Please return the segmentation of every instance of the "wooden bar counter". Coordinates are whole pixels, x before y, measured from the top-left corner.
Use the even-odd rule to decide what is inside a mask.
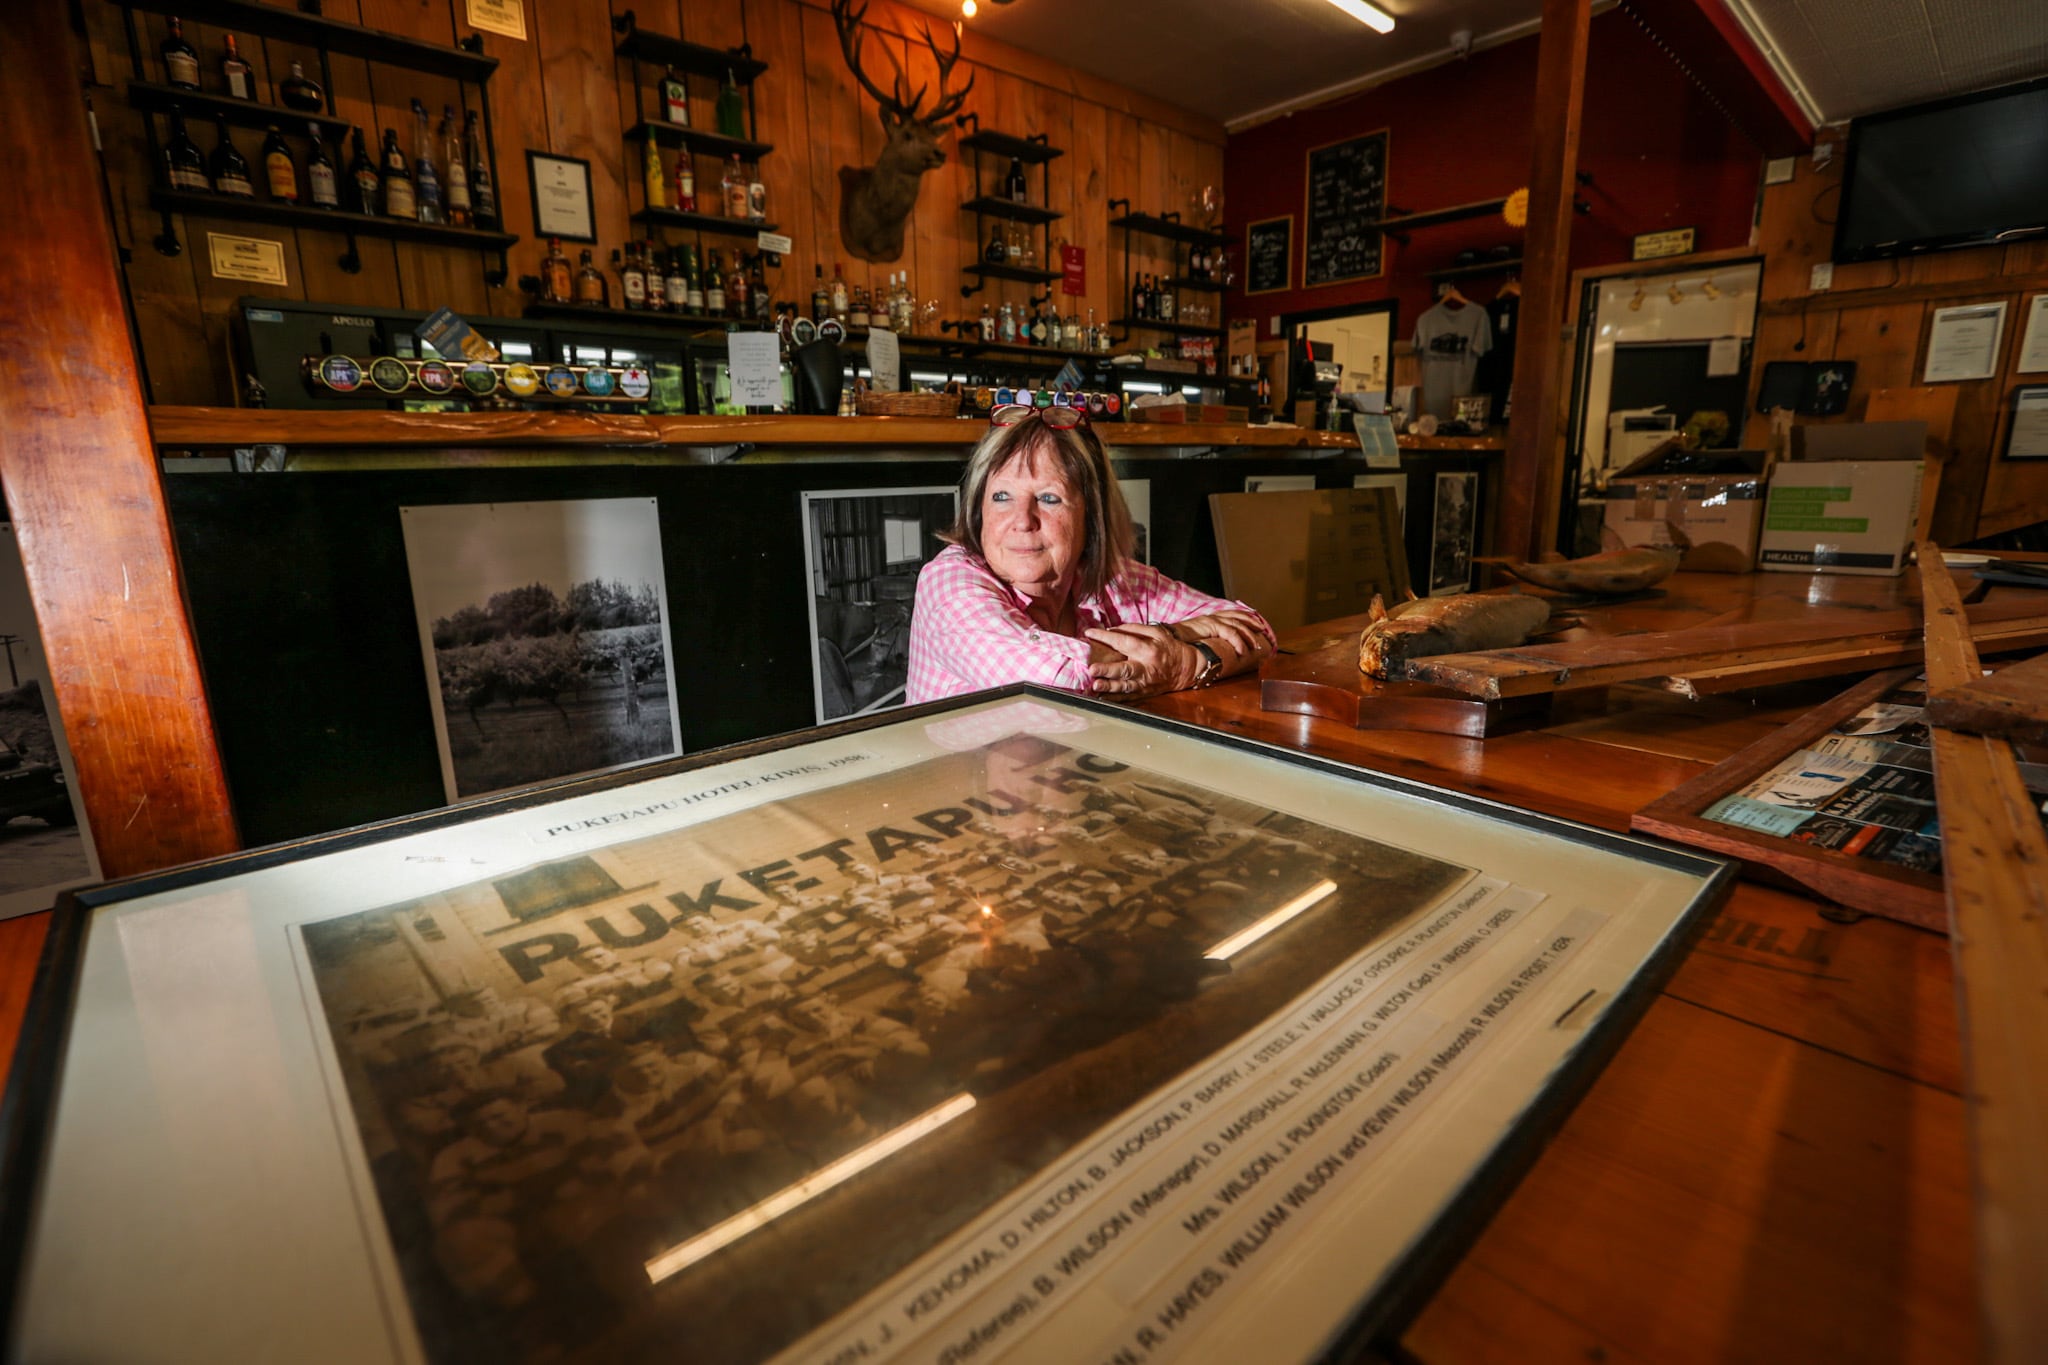
[[[1978,1356],[1968,1162],[1954,994],[1946,939],[1887,921],[1830,922],[1813,898],[1744,882],[1508,1202],[1401,1338],[1394,1359],[1467,1362],[1960,1361]],[[1434,734],[1355,730],[1321,719],[1261,711],[1256,677],[1148,702],[1150,710],[1199,725],[1622,831],[1633,811],[1848,683],[1842,679],[1691,700],[1647,687],[1623,687],[1561,703],[1547,725],[1481,741]],[[1656,600],[1615,610],[1614,629],[1672,629],[1706,620],[1779,619],[1809,603],[1887,607],[1909,599],[1915,581],[1680,574]],[[0,922],[0,1046],[11,1056],[48,915]],[[1357,620],[1304,628],[1286,638],[1296,648],[1356,632]]]

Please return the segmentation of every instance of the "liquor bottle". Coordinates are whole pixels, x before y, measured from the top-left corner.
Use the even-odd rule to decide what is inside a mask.
[[[629,243],[622,256],[616,248],[613,253],[613,268],[620,276],[622,303],[627,310],[640,311],[647,307],[646,273],[640,262],[637,243]]]
[[[844,324],[849,314],[849,305],[848,290],[843,277],[843,263],[835,262],[835,272],[830,288],[830,315]]]
[[[685,147],[677,153],[675,164],[676,209],[686,212],[697,212],[697,206],[694,170],[694,157],[689,148]]]
[[[271,198],[292,203],[298,202],[300,195],[294,158],[277,125],[273,123],[268,126],[267,135],[260,149],[260,154],[264,164],[267,189]]]
[[[209,179],[207,159],[189,136],[180,113],[174,105],[169,111],[170,137],[164,151],[166,166],[166,181],[173,190],[205,191],[214,188]]]
[[[724,136],[741,139],[746,138],[745,117],[745,102],[732,71],[728,67],[715,104],[715,118],[717,131]]]
[[[1042,347],[1048,345],[1048,330],[1043,312],[1030,319],[1029,328],[1030,335],[1029,340],[1032,345]]]
[[[417,218],[422,223],[438,224],[445,221],[442,194],[442,183],[434,161],[432,133],[426,108],[421,100],[416,97],[410,101],[415,122],[413,170]]]
[[[1006,183],[1006,193],[1011,202],[1021,204],[1026,203],[1028,198],[1028,186],[1021,159],[1013,156]]]
[[[662,164],[660,145],[650,136],[644,143],[643,168],[643,177],[646,205],[647,209],[665,209],[670,207],[665,174]]]
[[[723,274],[718,250],[712,247],[707,254],[702,293],[702,311],[712,316],[724,316],[726,309]]]
[[[379,179],[376,164],[367,156],[361,126],[351,128],[352,155],[348,170],[348,193],[345,206],[349,212],[373,216],[378,212],[379,194]]]
[[[671,279],[671,301],[673,306],[701,315],[708,311],[703,277],[696,249],[694,245],[685,247],[681,254],[680,276]],[[675,291],[679,283],[681,288],[680,303],[676,302],[678,296]]]
[[[446,161],[446,172],[444,188],[448,222],[457,227],[471,227],[473,220],[470,183],[464,159],[464,137],[456,124],[453,107],[444,105],[444,111],[438,134],[443,144]]]
[[[159,48],[167,85],[197,91],[200,87],[198,53],[184,38],[180,19],[172,15],[168,21],[168,33]]]
[[[310,143],[306,173],[308,198],[314,207],[332,210],[340,207],[337,169],[324,145],[319,123],[308,123]]]
[[[668,256],[668,280],[664,280],[664,286],[668,292],[668,309],[674,313],[684,313],[690,306],[690,277],[682,268],[682,253],[671,247]]]
[[[673,125],[687,127],[690,122],[686,82],[675,71],[672,65],[667,65],[660,85],[663,113],[667,122]]]
[[[1064,332],[1061,317],[1047,303],[1045,311],[1046,320],[1047,346],[1057,348],[1064,346]]]
[[[983,255],[984,263],[992,265],[1001,265],[1005,263],[1007,251],[1003,238],[1003,222],[999,220],[991,225],[991,234]]]
[[[750,284],[740,252],[735,250],[733,264],[726,278],[725,293],[726,310],[731,317],[743,319],[751,316],[750,297]]]
[[[756,252],[749,265],[749,291],[753,306],[753,314],[756,322],[764,324],[769,321],[772,302],[765,278],[764,253]]]
[[[822,321],[829,315],[830,295],[826,287],[822,271],[822,263],[816,263],[814,267],[814,287],[811,294],[811,317],[817,321]]]
[[[250,101],[254,98],[252,68],[238,53],[236,36],[229,32],[224,38],[225,50],[220,62],[225,91],[232,98]]]
[[[1107,348],[1103,345],[1103,334],[1096,321],[1095,309],[1091,307],[1087,311],[1086,329],[1084,335],[1084,350],[1097,351]]]
[[[216,116],[217,137],[216,146],[197,188],[206,188],[209,176],[212,189],[220,194],[247,199],[255,197],[249,164],[232,142],[225,116]],[[173,151],[176,146],[176,139],[183,135],[182,123],[174,117]],[[174,164],[173,185],[178,187]]]
[[[761,176],[758,163],[749,162],[746,168],[746,182],[748,211],[747,218],[756,223],[764,223],[766,219],[766,188]]]
[[[1175,292],[1170,286],[1162,286],[1157,293],[1157,318],[1162,321],[1171,322],[1175,320],[1177,308]]]
[[[998,324],[998,339],[1004,344],[1014,344],[1017,339],[1017,327],[1011,304],[1006,301],[1001,306]]]
[[[559,237],[550,237],[548,241],[548,253],[541,264],[542,300],[551,303],[568,303],[573,301],[574,289],[570,261],[563,251]]]
[[[1005,237],[1005,253],[1007,264],[1020,267],[1024,262],[1026,228],[1022,224],[1006,221],[1003,228]]]
[[[324,107],[324,91],[320,85],[305,76],[301,62],[295,61],[290,64],[290,75],[278,85],[278,101],[288,108],[301,112],[320,113]]]
[[[417,220],[417,198],[410,171],[395,128],[386,128],[380,153],[382,174],[380,199],[386,216],[396,219]]]
[[[748,216],[746,184],[737,153],[730,157],[724,171],[722,185],[722,213],[729,218],[744,220]]]
[[[996,340],[996,323],[990,304],[984,302],[978,324],[978,331],[979,339],[984,342],[992,342]]]
[[[494,182],[479,131],[478,116],[476,110],[467,110],[464,134],[465,152],[464,161],[469,180],[473,226],[485,230],[497,230],[500,221]]]
[[[1066,348],[1072,350],[1086,350],[1080,319],[1078,313],[1070,313],[1065,317],[1062,329]]]
[[[574,299],[579,304],[601,307],[608,306],[608,285],[603,273],[594,265],[592,249],[584,248],[580,253],[580,264],[574,280]]]

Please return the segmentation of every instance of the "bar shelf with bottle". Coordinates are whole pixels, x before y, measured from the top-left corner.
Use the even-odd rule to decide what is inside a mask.
[[[749,238],[777,231],[777,224],[666,208],[643,208],[630,215],[633,221],[647,225]]]
[[[502,251],[520,240],[514,234],[382,216],[371,216],[276,200],[254,199],[152,186],[151,206],[161,212],[217,218],[493,251]]]
[[[1218,247],[1226,245],[1230,239],[1228,235],[1181,222],[1176,215],[1157,215],[1128,212],[1122,216],[1110,219],[1109,226],[1191,245]],[[1112,200],[1112,206],[1117,203],[1129,203],[1122,200]]]
[[[612,20],[614,30],[621,35],[616,45],[616,54],[634,61],[675,67],[691,74],[717,79],[730,72],[736,84],[749,85],[768,70],[767,64],[753,57],[749,44],[731,49],[720,49],[637,27],[635,14],[630,9]]]
[[[1061,219],[1064,215],[1045,207],[988,196],[978,196],[963,205],[964,210],[983,216],[996,217],[1035,225],[1048,224]]]
[[[651,136],[662,146],[673,149],[687,147],[696,154],[715,157],[722,161],[736,155],[745,160],[757,160],[775,151],[772,144],[730,136],[690,126],[649,119],[632,126],[624,135],[628,142],[639,143]]]
[[[1223,337],[1225,329],[1163,320],[1134,317],[1114,319],[1110,325],[1130,329],[1135,328],[1179,336]]]
[[[957,140],[960,150],[973,153],[974,194],[961,208],[976,215],[974,242],[979,260],[962,268],[975,282],[961,286],[963,298],[983,291],[991,280],[1005,280],[1032,285],[1048,285],[1062,278],[1059,271],[1042,267],[1051,266],[1050,225],[1065,216],[1050,208],[1050,163],[1066,153],[1050,145],[1045,133],[1024,138],[982,129],[975,113],[961,114],[959,125],[973,130]],[[1000,195],[983,192],[982,155],[1010,158],[1010,167]],[[1040,204],[1030,203],[1024,167],[1035,166],[1040,172]],[[987,231],[986,219],[1027,225],[1015,235],[1005,229]],[[1028,230],[1031,226],[1039,229],[1035,260]]]
[[[293,9],[242,0],[116,0],[127,9],[178,17],[187,22],[211,25],[317,49],[324,54],[349,56],[478,85],[486,81],[499,65],[498,60],[471,49],[438,45]]]
[[[1059,281],[1063,276],[1057,271],[1003,264],[977,263],[963,267],[963,272],[983,277],[1032,284],[1049,284]]]
[[[153,113],[179,112],[190,118],[211,121],[224,118],[233,126],[261,131],[273,123],[297,128],[307,124],[319,125],[323,137],[340,144],[355,125],[329,115],[145,81],[132,81],[128,88],[129,105],[139,111]]]
[[[664,310],[622,308],[580,303],[560,303],[537,300],[527,304],[523,311],[525,317],[541,320],[567,320],[574,319],[636,325],[649,325],[696,333],[713,333],[735,328],[739,330],[760,330],[760,324],[754,320],[706,313],[678,313]]]

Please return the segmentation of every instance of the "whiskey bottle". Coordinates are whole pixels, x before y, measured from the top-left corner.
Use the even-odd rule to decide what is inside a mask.
[[[290,64],[290,76],[278,85],[278,100],[288,108],[302,112],[321,113],[324,107],[324,91],[320,85],[305,76],[301,62],[295,61]]]
[[[485,230],[497,230],[500,220],[491,168],[480,137],[477,110],[466,111],[464,135],[465,152],[464,161],[469,180],[472,218],[475,227]]]
[[[681,301],[674,306],[697,315],[704,315],[708,310],[704,281],[695,246],[685,246],[680,257],[680,295],[672,294],[672,301],[679,297]],[[677,281],[672,280],[672,289]]]
[[[207,167],[207,176],[202,176],[198,188],[206,188],[206,179],[210,176],[212,188],[219,194],[246,199],[255,197],[249,163],[232,143],[225,115],[216,118],[217,142]],[[178,136],[182,136],[182,125],[174,118],[173,151]],[[174,169],[173,184],[177,185]]]
[[[835,262],[835,272],[830,288],[830,315],[844,324],[849,314],[849,303],[848,290],[843,277],[843,263]]]
[[[991,225],[991,235],[983,253],[984,263],[992,265],[1002,265],[1006,262],[1007,250],[1003,238],[1003,222],[999,220]]]
[[[690,122],[686,82],[675,72],[673,65],[668,65],[661,83],[661,93],[663,113],[667,122],[673,125],[687,127]]]
[[[346,208],[349,212],[366,215],[374,215],[378,212],[379,196],[379,177],[375,163],[367,156],[361,126],[351,128],[352,157],[348,168]]]
[[[382,174],[380,199],[386,216],[396,219],[417,220],[417,197],[406,158],[399,144],[397,129],[388,127],[384,132],[381,153]]]
[[[416,97],[410,102],[415,122],[413,173],[417,218],[420,223],[437,224],[445,221],[441,180],[434,161],[432,136],[427,111],[422,101]]]
[[[211,188],[206,159],[188,134],[180,112],[175,107],[168,112],[171,134],[164,152],[166,164],[166,179],[172,189],[205,191]]]
[[[198,53],[184,38],[180,18],[172,15],[168,20],[168,33],[159,48],[167,85],[195,91],[200,89]]]
[[[592,251],[585,247],[580,254],[580,263],[574,282],[574,299],[579,304],[602,307],[608,306],[608,286],[603,274],[594,264]]]
[[[853,289],[849,307],[848,326],[865,327],[870,325],[872,321],[871,305],[866,287],[857,285]]]
[[[812,318],[817,321],[822,321],[829,315],[830,295],[826,287],[822,271],[822,263],[815,263],[814,268],[814,285],[811,295],[810,305]]]
[[[458,227],[469,227],[472,222],[472,205],[469,179],[464,158],[464,139],[461,131],[456,125],[453,107],[445,105],[438,135],[443,145],[446,164],[444,191],[448,223]]]
[[[622,301],[626,310],[643,311],[647,306],[646,273],[639,260],[637,243],[628,243],[623,255],[616,249],[613,253],[614,268],[620,276]]]
[[[548,241],[548,254],[544,257],[541,268],[542,298],[545,303],[571,303],[575,297],[571,266],[558,237],[550,237]]]
[[[1160,321],[1173,322],[1176,316],[1176,296],[1170,285],[1162,285],[1157,294],[1157,316]]]
[[[717,248],[708,250],[703,289],[703,311],[713,316],[724,316],[726,309],[726,303],[720,258]]]
[[[229,32],[225,37],[225,50],[220,63],[225,90],[232,99],[250,100],[254,98],[252,68],[238,53],[236,36]]]
[[[725,169],[722,184],[723,197],[722,211],[725,217],[741,220],[748,218],[748,197],[746,183],[737,153],[733,153]]]
[[[735,250],[732,268],[726,277],[725,296],[726,310],[732,318],[745,319],[751,316],[750,297],[750,284],[740,252]]]
[[[335,211],[340,207],[338,176],[336,167],[323,143],[319,123],[308,123],[310,143],[306,172],[307,194],[312,206]]]
[[[294,158],[277,125],[273,123],[268,126],[267,135],[260,151],[264,164],[267,189],[271,198],[286,202],[295,203],[299,201],[300,195]]]
[[[1019,204],[1027,203],[1028,197],[1028,186],[1021,159],[1013,156],[1006,183],[1006,193],[1011,202]]]

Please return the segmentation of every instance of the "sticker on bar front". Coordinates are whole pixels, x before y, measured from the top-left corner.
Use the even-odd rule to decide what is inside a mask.
[[[624,396],[637,400],[647,398],[651,390],[651,380],[647,370],[637,367],[628,367],[622,371],[619,380],[619,388]]]
[[[532,367],[524,363],[515,363],[508,366],[504,374],[504,384],[508,391],[519,397],[529,397],[536,393],[540,386],[540,377]]]
[[[350,357],[330,354],[321,361],[317,370],[318,377],[324,385],[335,392],[350,393],[359,389],[363,381],[362,368]]]
[[[489,395],[497,388],[499,381],[496,369],[486,361],[474,361],[464,366],[460,375],[463,386],[472,394],[480,397]]]
[[[584,371],[583,386],[592,397],[608,397],[613,393],[615,386],[614,378],[608,369],[594,365]]]
[[[567,366],[558,365],[550,368],[546,374],[544,382],[549,392],[558,397],[571,397],[576,393],[578,385],[577,373]]]
[[[390,357],[383,357],[374,360],[369,370],[370,380],[379,390],[388,394],[402,393],[410,386],[411,373],[403,361]]]
[[[454,373],[447,364],[435,360],[420,362],[417,371],[417,379],[421,388],[431,393],[442,394],[452,391],[456,382]]]

